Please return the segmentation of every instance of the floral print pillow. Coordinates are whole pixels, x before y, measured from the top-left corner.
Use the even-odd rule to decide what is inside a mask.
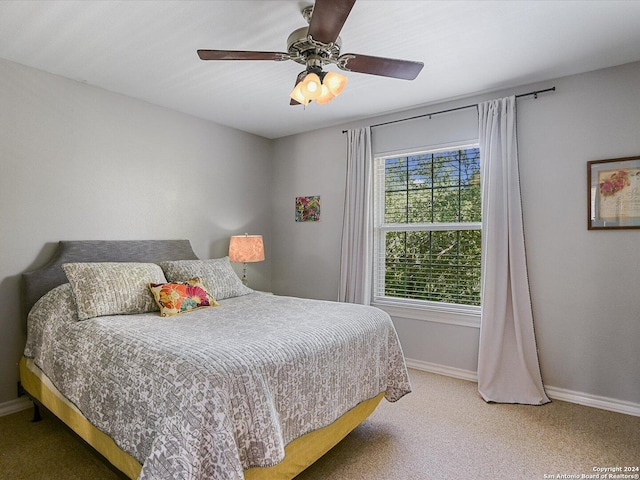
[[[160,309],[160,316],[165,317],[172,316],[187,312],[198,308],[218,306],[218,304],[215,300],[207,291],[203,285],[200,278],[193,279],[179,283],[159,283],[161,284],[150,283],[149,287]]]

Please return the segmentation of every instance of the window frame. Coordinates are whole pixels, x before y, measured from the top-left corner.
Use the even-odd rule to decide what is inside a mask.
[[[377,293],[384,292],[385,270],[385,236],[387,232],[427,231],[482,230],[482,222],[413,223],[384,223],[385,213],[385,175],[379,172],[385,173],[385,161],[390,158],[407,157],[474,148],[480,149],[478,139],[426,147],[407,149],[392,152],[373,154],[373,185],[372,206],[373,216],[372,235],[373,239],[372,272],[372,304],[386,311],[392,316],[432,322],[444,323],[479,328],[481,306],[459,304],[385,296]]]

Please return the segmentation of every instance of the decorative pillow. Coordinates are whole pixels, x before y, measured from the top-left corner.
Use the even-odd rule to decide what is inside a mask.
[[[200,278],[207,291],[217,300],[245,295],[254,291],[244,285],[233,269],[228,256],[219,259],[199,260],[187,260],[167,261],[160,264],[169,282],[183,282],[196,277]]]
[[[160,309],[160,315],[164,317],[178,315],[198,308],[218,306],[218,304],[215,300],[206,290],[202,284],[200,278],[195,278],[185,282],[177,283],[162,283],[160,284],[150,283],[149,287]]]
[[[161,269],[157,264],[150,263],[104,262],[94,262],[90,263],[68,263],[61,265],[71,285],[80,321],[99,316],[140,313],[159,310],[155,300],[148,287],[148,283],[165,283],[166,279]]]

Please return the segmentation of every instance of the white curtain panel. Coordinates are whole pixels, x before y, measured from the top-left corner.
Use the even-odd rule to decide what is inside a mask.
[[[539,405],[550,402],[544,391],[539,365],[535,337],[526,263],[517,149],[515,95],[479,104],[479,140],[481,160],[482,200],[482,305],[478,368],[478,389],[485,401]]]
[[[371,289],[372,237],[370,232],[371,218],[371,174],[372,170],[371,147],[371,135],[369,127],[348,130],[347,171],[341,251],[341,258],[339,292],[338,299],[343,302],[356,303],[368,305],[371,300]]]

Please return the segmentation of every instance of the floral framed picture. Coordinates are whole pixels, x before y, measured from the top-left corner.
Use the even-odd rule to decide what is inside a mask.
[[[318,222],[320,219],[320,196],[314,196],[296,197],[296,205],[295,222]]]
[[[588,230],[607,229],[625,229],[640,228],[640,156],[612,159],[591,161],[587,162],[588,202]]]

